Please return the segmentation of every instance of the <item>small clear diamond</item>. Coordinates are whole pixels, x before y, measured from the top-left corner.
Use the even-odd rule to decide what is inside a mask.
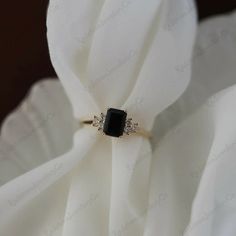
[[[125,129],[124,127],[124,131],[128,136],[130,133],[134,133],[137,132],[138,127],[138,123],[133,123],[131,118],[130,118],[126,120]]]
[[[92,125],[99,128],[97,129],[99,130],[103,129],[103,127],[105,119],[105,116],[102,112],[100,116],[101,117],[95,116],[94,117]]]

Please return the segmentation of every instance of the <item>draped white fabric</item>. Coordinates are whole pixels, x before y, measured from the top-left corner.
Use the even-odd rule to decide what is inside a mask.
[[[234,109],[235,105],[236,46],[235,15],[214,19],[204,23],[200,28],[193,57],[194,66],[192,80],[187,90],[185,90],[191,78],[192,50],[194,44],[196,25],[195,7],[191,1],[158,0],[142,1],[99,0],[95,2],[90,0],[51,0],[48,12],[48,39],[51,58],[62,85],[55,81],[47,81],[36,85],[30,96],[23,104],[20,109],[8,118],[3,127],[0,148],[1,159],[0,172],[0,231],[2,236],[39,236],[43,235],[64,236],[86,235],[117,236],[196,235],[236,235],[235,218],[236,191],[233,180],[235,176],[234,148],[236,133],[234,126],[236,115]],[[154,124],[152,146],[148,139],[132,136],[117,139],[99,135],[95,129],[88,127],[80,127],[79,120],[105,111],[107,107],[125,108],[129,115],[137,120],[142,127],[151,130]],[[192,112],[205,103],[196,113]],[[208,99],[212,94],[224,90]],[[62,87],[67,91],[65,96]]]

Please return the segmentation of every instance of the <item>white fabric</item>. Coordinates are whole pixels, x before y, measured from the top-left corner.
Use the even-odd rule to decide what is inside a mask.
[[[180,99],[162,114],[163,110],[176,101],[186,88],[190,80],[192,48],[195,36],[195,9],[192,2],[182,0],[177,2],[173,0],[151,1],[98,1],[52,0],[49,7],[48,18],[48,36],[51,59],[71,103],[71,107],[57,82],[46,82],[43,87],[38,85],[22,109],[8,119],[3,127],[1,149],[0,182],[5,183],[0,189],[0,231],[2,236],[24,235],[85,236],[106,235],[143,235],[147,236],[164,235],[235,235],[236,229],[234,225],[235,189],[233,183],[235,162],[233,157],[236,132],[234,128],[236,87],[232,87],[211,98],[201,109],[168,133],[164,138],[160,139],[159,132],[162,136],[173,126],[188,115],[214,93],[235,83],[235,34],[235,15],[206,23],[200,28],[197,46],[203,47],[209,38],[203,31],[215,33],[218,23],[229,33],[214,50],[210,48],[199,60],[195,58],[193,81]],[[107,106],[126,109],[131,117],[135,117],[142,127],[150,130],[157,115],[157,121],[154,127],[153,154],[148,140],[133,136],[117,139],[113,139],[97,134],[96,130],[88,127],[80,128],[78,120],[105,110]],[[214,64],[220,58],[225,60],[220,69],[227,79],[224,83],[221,74],[217,73]],[[225,52],[228,46],[229,57]],[[33,111],[29,108],[29,104],[34,107]],[[196,93],[204,88],[201,94]],[[18,136],[13,135],[18,130]],[[184,106],[184,110],[178,109]]]
[[[51,1],[48,17],[48,31],[49,47],[53,63],[72,103],[75,117],[79,119],[87,117],[97,113],[97,106],[101,112],[107,107],[113,107],[125,109],[131,117],[135,117],[142,127],[151,130],[155,116],[176,100],[186,87],[190,79],[191,66],[185,72],[180,74],[176,69],[177,64],[190,61],[195,35],[196,22],[193,4],[189,2],[181,1],[178,4],[174,1],[153,1],[145,2],[140,0],[127,2],[121,1],[106,1],[95,6],[94,3],[82,1],[63,1],[59,2]],[[128,221],[135,217],[139,217],[148,204],[148,191],[150,161],[152,156],[150,145],[140,137],[130,137],[129,139],[117,140],[112,141],[111,189],[107,193],[106,199],[110,204],[108,226],[98,221],[94,227],[98,232],[116,232]],[[93,216],[101,213],[101,204],[97,204],[82,221],[76,221],[66,224],[63,231],[65,235],[75,232],[79,233],[94,234],[94,228],[84,229]],[[66,215],[77,206],[81,192],[88,197],[94,189],[93,185],[86,184],[92,189],[81,189],[80,184],[74,183],[78,190],[70,194]],[[143,149],[149,154],[146,162],[137,169],[132,168],[138,160]],[[191,12],[182,19],[181,23],[170,29],[168,25],[187,10]],[[142,233],[144,227],[142,222],[132,227],[130,234],[138,235]],[[79,175],[78,181],[90,179],[93,174],[83,176]],[[93,179],[103,178],[100,174]],[[104,189],[106,186],[102,187],[104,180],[99,188]],[[126,169],[127,165],[131,165],[131,169]],[[85,38],[82,43],[79,38]]]

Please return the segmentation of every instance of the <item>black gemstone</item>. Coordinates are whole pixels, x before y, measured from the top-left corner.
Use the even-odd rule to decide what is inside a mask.
[[[105,122],[103,128],[103,132],[107,135],[115,137],[118,137],[123,135],[125,125],[127,114],[125,111],[112,108],[111,108],[107,110],[107,112]]]

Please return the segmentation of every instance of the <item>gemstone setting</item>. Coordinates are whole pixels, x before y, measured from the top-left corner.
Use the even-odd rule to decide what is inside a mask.
[[[103,132],[107,135],[114,137],[119,137],[123,135],[124,130],[126,122],[127,113],[125,111],[112,108],[109,108],[107,111],[106,117],[103,128]]]
[[[123,135],[123,134],[127,134],[128,135],[132,133],[136,133],[139,128],[138,127],[138,123],[134,123],[131,118],[127,118],[127,114],[125,111],[113,108],[109,108],[106,115],[103,113],[100,114],[100,118],[99,116],[94,116],[94,118],[92,121],[92,125],[99,128],[98,129],[98,130],[109,136],[115,137],[119,137]]]

